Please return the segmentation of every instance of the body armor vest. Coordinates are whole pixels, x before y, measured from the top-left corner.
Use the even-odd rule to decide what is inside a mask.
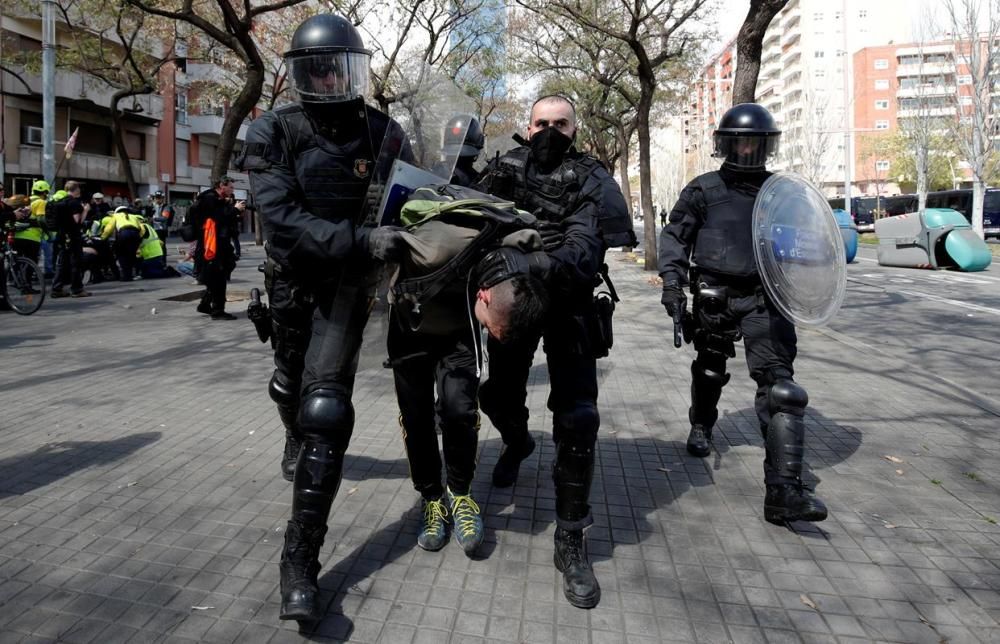
[[[380,114],[365,107],[368,119],[362,119],[352,127],[361,135],[340,143],[333,143],[333,132],[315,121],[300,105],[294,104],[277,109],[274,113],[283,131],[284,157],[302,189],[303,204],[308,211],[318,217],[333,221],[350,218],[359,224],[363,218],[366,192],[376,164],[375,142],[382,142],[389,121]]]
[[[698,268],[709,272],[742,277],[752,277],[758,275],[753,247],[752,216],[757,190],[748,195],[747,191],[728,189],[718,172],[710,172],[700,176],[696,180],[703,193],[706,205],[706,219],[698,233],[693,252],[692,259]]]
[[[587,181],[596,170],[602,167],[599,161],[586,155],[579,155],[568,158],[550,174],[537,174],[533,181],[529,181],[526,168],[531,148],[521,146],[510,151],[498,160],[501,177],[500,187],[496,194],[514,201],[517,206],[534,214],[541,220],[559,222],[566,218],[578,208]],[[603,238],[607,247],[634,246],[636,242],[632,223],[627,213],[601,208],[598,215]]]

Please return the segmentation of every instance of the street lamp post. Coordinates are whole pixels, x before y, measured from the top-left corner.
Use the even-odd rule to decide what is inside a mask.
[[[43,146],[42,172],[44,179],[52,185],[55,183],[55,159],[54,140],[55,118],[55,65],[56,61],[55,14],[55,0],[43,0],[42,43],[42,60]]]

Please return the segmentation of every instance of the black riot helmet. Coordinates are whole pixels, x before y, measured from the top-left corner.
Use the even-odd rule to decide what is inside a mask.
[[[351,22],[341,16],[333,14],[319,14],[304,21],[294,32],[289,50],[284,55],[291,86],[298,95],[300,101],[307,103],[334,103],[353,100],[367,93],[371,51],[366,49],[360,34]]]
[[[725,164],[741,170],[759,170],[764,168],[766,160],[777,152],[781,132],[777,127],[774,119],[767,109],[755,103],[742,103],[733,106],[723,115],[714,134],[714,157],[725,159]]]
[[[458,157],[470,157],[474,160],[478,157],[484,147],[485,141],[483,130],[477,118],[466,114],[452,116],[445,127],[443,143],[443,150],[446,155]]]

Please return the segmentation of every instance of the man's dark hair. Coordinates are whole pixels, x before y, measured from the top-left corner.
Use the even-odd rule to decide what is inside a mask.
[[[570,99],[563,95],[559,94],[550,94],[538,98],[533,102],[529,111],[529,114],[533,112],[534,107],[540,103],[545,102],[563,102],[569,105],[572,111],[575,120],[576,114],[575,104]]]
[[[494,287],[502,299],[510,298],[508,315],[504,329],[502,343],[508,343],[514,341],[528,334],[542,324],[549,306],[549,294],[543,282],[536,277],[529,275],[519,275],[499,284]]]
[[[218,188],[224,185],[231,184],[235,183],[235,181],[232,177],[224,176],[214,182],[213,188]]]

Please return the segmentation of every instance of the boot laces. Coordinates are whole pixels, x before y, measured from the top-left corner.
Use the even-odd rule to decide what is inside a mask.
[[[567,532],[565,537],[562,541],[562,545],[564,558],[568,564],[584,564],[588,563],[584,554],[584,541],[582,535],[577,536],[570,532]]]
[[[432,533],[436,533],[444,530],[444,525],[448,516],[448,508],[442,503],[440,499],[425,501],[424,510],[424,517],[425,531]]]
[[[454,495],[452,498],[452,513],[454,517],[456,529],[465,537],[472,536],[477,530],[477,526],[480,513],[480,508],[472,498],[471,495]]]

